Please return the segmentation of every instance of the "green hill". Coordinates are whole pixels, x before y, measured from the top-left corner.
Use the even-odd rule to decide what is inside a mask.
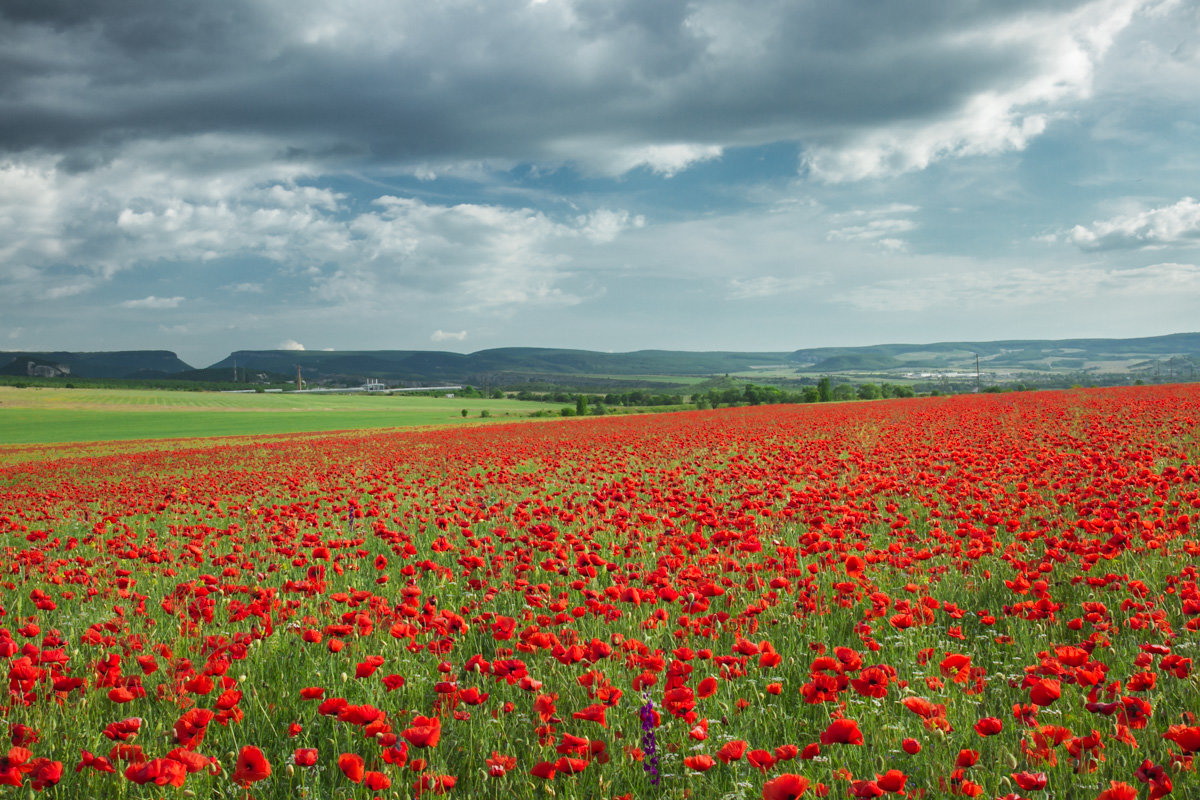
[[[72,378],[171,380],[214,382],[231,381],[236,364],[240,382],[291,382],[299,367],[310,385],[356,385],[368,379],[408,385],[470,384],[480,386],[530,385],[582,387],[684,385],[715,376],[809,380],[821,374],[866,373],[909,375],[919,371],[974,371],[977,357],[984,372],[991,371],[998,381],[1019,374],[1079,372],[1117,374],[1145,373],[1184,377],[1193,376],[1200,361],[1200,332],[1129,339],[1098,339],[971,341],[813,348],[784,352],[685,351],[655,350],[613,353],[574,349],[523,347],[495,348],[467,354],[427,350],[298,351],[286,350],[240,350],[204,369],[194,369],[167,350],[97,352],[37,351],[0,352],[0,375],[55,381]]]
[[[54,351],[50,352],[0,352],[0,374],[51,377],[112,378],[137,378],[152,375],[171,375],[193,369],[190,365],[180,360],[174,352],[162,350],[83,352]]]
[[[437,351],[289,351],[285,350],[237,351],[210,368],[230,368],[235,361],[240,367],[294,375],[298,365],[307,381],[355,381],[370,377],[395,381],[484,383],[501,378],[580,375],[630,376],[653,375],[674,376],[724,374],[763,364],[787,365],[787,353],[694,352],[650,350],[618,354],[579,350],[540,348],[500,348],[465,354]]]

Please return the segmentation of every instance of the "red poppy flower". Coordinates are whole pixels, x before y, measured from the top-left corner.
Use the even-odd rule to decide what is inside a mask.
[[[131,702],[135,699],[135,695],[129,688],[123,687],[114,687],[106,694],[112,702],[120,704]]]
[[[1046,773],[1042,772],[1036,773],[1031,773],[1026,771],[1015,773],[1011,773],[1012,778],[1021,789],[1029,791],[1038,791],[1044,789],[1047,784],[1048,780]]]
[[[1061,684],[1059,680],[1045,679],[1034,679],[1030,686],[1030,698],[1031,702],[1038,706],[1048,706],[1061,696]]]
[[[403,731],[401,735],[412,745],[420,748],[435,747],[440,740],[441,726],[440,717],[427,717],[417,715],[413,720],[413,725]]]
[[[704,754],[699,755],[684,757],[684,764],[687,768],[701,772],[704,772],[712,768],[716,762],[711,756]]]
[[[1125,783],[1116,781],[1110,781],[1110,788],[1106,789],[1096,796],[1096,800],[1138,800],[1138,792],[1136,788]]]
[[[190,774],[196,773],[208,768],[213,764],[213,760],[202,755],[181,747],[177,747],[168,753],[166,757],[177,761],[185,766],[186,771]]]
[[[1192,753],[1200,751],[1200,726],[1187,726],[1176,724],[1170,726],[1162,738],[1167,739],[1174,742],[1187,753]]]
[[[315,765],[318,759],[318,750],[314,748],[298,748],[294,751],[293,760],[297,766],[311,766]]]
[[[764,783],[762,793],[762,800],[795,800],[804,795],[810,784],[809,779],[792,773],[786,773]]]
[[[135,736],[140,729],[142,722],[141,718],[128,718],[117,722],[109,723],[102,732],[105,737],[115,741],[127,741]]]
[[[365,771],[365,764],[364,760],[360,755],[351,753],[344,753],[338,756],[338,766],[347,779],[354,783],[361,783],[364,777]]]
[[[907,780],[907,775],[901,771],[893,768],[882,775],[876,775],[876,784],[884,791],[890,793],[898,793],[902,791]]]
[[[834,744],[862,745],[865,741],[856,721],[851,719],[840,719],[832,722],[821,735],[820,742],[825,745]]]
[[[884,791],[876,782],[867,780],[853,780],[849,788],[849,796],[861,800],[869,800],[884,796]]]
[[[207,726],[214,716],[213,712],[207,709],[193,708],[185,712],[173,725],[173,732],[176,743],[188,749],[196,748],[203,740],[207,730]]]
[[[125,770],[125,777],[131,781],[138,784],[153,783],[157,785],[170,785],[178,787],[183,786],[188,773],[185,766],[176,760],[164,758],[158,758],[153,760],[131,763]]]
[[[888,673],[880,667],[872,666],[863,670],[857,678],[850,679],[850,684],[855,691],[863,696],[879,698],[886,696],[890,679]]]
[[[778,761],[792,760],[799,755],[799,748],[794,744],[787,744],[778,746],[774,749],[773,754]]]
[[[576,719],[595,722],[603,727],[607,727],[605,717],[606,707],[600,704],[592,704],[579,711],[573,713],[572,717]]]
[[[365,678],[371,676],[384,662],[384,657],[377,655],[370,655],[363,662],[359,662],[356,666],[355,677],[359,679]]]
[[[748,742],[741,740],[734,740],[728,742],[721,747],[717,754],[718,759],[727,764],[733,761],[740,760],[748,747]]]
[[[572,758],[567,756],[562,756],[554,762],[554,767],[556,772],[569,775],[581,772],[587,767],[590,762],[585,759]]]
[[[262,750],[255,746],[248,745],[242,747],[238,757],[232,780],[243,787],[247,787],[251,784],[266,779],[271,773],[271,767]]]
[[[32,760],[27,766],[33,789],[38,792],[58,784],[63,774],[63,763],[43,757]]]
[[[753,767],[765,773],[775,764],[775,758],[770,752],[763,749],[754,749],[749,752],[746,757],[749,764]]]
[[[381,791],[391,786],[391,780],[386,774],[376,771],[367,771],[364,775],[363,783],[373,791]]]
[[[991,736],[1000,733],[1003,727],[1001,720],[995,717],[986,717],[978,720],[974,726],[974,730],[981,736]]]
[[[517,762],[515,757],[500,754],[494,750],[491,755],[485,761],[489,768],[489,777],[501,777],[515,769]]]

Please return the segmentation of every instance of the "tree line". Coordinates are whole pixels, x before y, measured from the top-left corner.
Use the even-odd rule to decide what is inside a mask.
[[[726,406],[794,403],[792,404],[891,398],[914,397],[914,391],[910,386],[886,383],[881,384],[867,383],[856,386],[849,383],[834,384],[830,377],[822,377],[815,386],[808,386],[796,391],[789,391],[773,386],[746,385],[721,389],[714,389],[692,398],[700,408],[713,408]]]

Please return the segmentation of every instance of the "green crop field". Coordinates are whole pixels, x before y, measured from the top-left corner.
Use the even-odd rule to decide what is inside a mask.
[[[462,424],[523,418],[542,408],[542,404],[503,399],[409,396],[268,394],[235,394],[134,390],[17,388],[0,387],[0,445],[114,441],[141,439],[211,437]]]

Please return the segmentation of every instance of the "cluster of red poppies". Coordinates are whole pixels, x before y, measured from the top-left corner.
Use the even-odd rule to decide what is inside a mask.
[[[12,744],[0,760],[0,783],[70,796],[110,796],[117,781],[264,797],[384,797],[485,791],[530,798],[547,786],[566,797],[883,797],[941,796],[1123,800],[1200,795],[1192,758],[1200,748],[1200,694],[1191,656],[1200,634],[1200,442],[1200,389],[1161,387],[712,411],[419,432],[324,435],[210,445],[198,440],[97,455],[62,453],[0,467],[0,659],[7,681],[0,717]]]

